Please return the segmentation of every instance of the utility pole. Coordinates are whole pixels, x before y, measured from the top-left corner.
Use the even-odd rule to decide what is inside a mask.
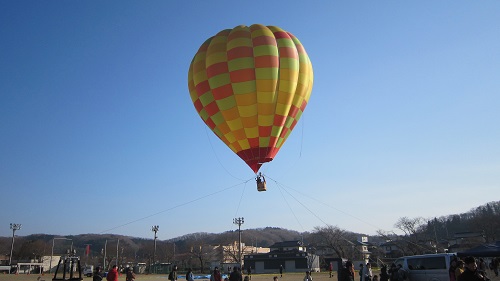
[[[10,229],[12,229],[13,233],[12,238],[11,249],[9,259],[9,266],[12,266],[12,259],[14,243],[15,235],[15,231],[20,230],[21,228],[21,224],[11,223],[10,224]],[[9,272],[10,274],[10,269]]]
[[[157,225],[153,225],[151,229],[154,233],[154,247],[153,260],[153,264],[157,263],[156,262],[156,248],[157,242],[156,244],[157,237],[157,233],[159,230],[159,226]],[[156,265],[155,267],[155,274],[156,272]]]
[[[239,237],[238,250],[238,261],[241,269],[242,267],[241,250],[241,226],[244,222],[244,218],[242,217],[238,218],[234,218],[233,220],[233,224],[237,224],[238,226]]]
[[[116,263],[118,270],[120,270],[119,263],[119,258],[118,260],[119,256],[119,239],[117,239],[117,243],[116,256]]]
[[[106,271],[107,270],[106,266],[106,262],[107,248],[107,244],[108,240],[106,238],[105,243],[104,251],[103,260],[103,271]]]

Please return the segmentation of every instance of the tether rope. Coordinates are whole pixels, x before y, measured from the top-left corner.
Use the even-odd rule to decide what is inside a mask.
[[[234,188],[240,185],[245,184],[249,181],[253,179],[254,178],[247,180],[231,186],[215,192],[211,193],[183,203],[178,204],[170,208],[142,217],[123,224],[105,230],[100,232],[99,234],[102,234],[106,232],[120,228],[127,225],[155,216],[172,210],[181,207],[195,202],[212,196],[226,191],[230,189]]]
[[[303,196],[308,198],[321,204],[337,211],[346,215],[359,221],[363,223],[371,226],[377,230],[380,230],[381,228],[368,222],[361,219],[353,215],[334,207],[320,200],[310,196],[310,195],[303,193],[297,190],[287,186],[280,184],[287,189],[293,190],[294,191]],[[276,182],[278,182],[276,180],[272,179],[270,179]],[[323,222],[321,219],[319,220]],[[299,204],[301,204],[300,201]]]
[[[283,199],[293,215],[295,219],[301,228],[303,232],[305,232],[304,228],[300,222],[295,214],[295,213],[286,199],[286,198],[283,193],[282,189],[277,183],[278,189]]]

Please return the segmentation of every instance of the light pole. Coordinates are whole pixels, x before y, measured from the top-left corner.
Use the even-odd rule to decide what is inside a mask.
[[[157,225],[153,225],[151,229],[154,233],[154,249],[153,260],[153,264],[157,263],[156,262],[155,260],[156,254],[156,247],[157,233],[159,230],[159,226]],[[155,267],[155,272],[156,270],[156,265]]]
[[[57,237],[53,238],[53,240],[51,254],[51,258],[49,264],[49,273],[51,272],[52,268],[52,263],[54,251],[54,246],[55,240],[71,240],[72,242],[72,239],[61,237]],[[73,245],[72,243],[71,247],[72,249],[72,245]]]
[[[12,229],[13,233],[12,238],[11,249],[9,259],[9,264],[11,267],[12,263],[12,259],[15,235],[15,231],[20,230],[21,228],[21,224],[11,223],[10,224],[10,229]],[[10,273],[10,270],[9,271]]]
[[[105,241],[105,245],[103,257],[103,270],[106,271],[106,263],[107,247],[107,240],[108,242],[107,238]]]
[[[119,258],[118,260],[119,254],[119,238],[117,241],[117,247],[116,252],[117,250],[116,254],[117,252],[116,257],[116,264],[118,268],[118,270],[120,269],[119,262]]]
[[[244,222],[244,218],[242,217],[239,218],[234,218],[233,220],[233,224],[237,224],[238,226],[239,237],[238,252],[238,261],[241,269],[242,265],[241,254],[241,226]]]

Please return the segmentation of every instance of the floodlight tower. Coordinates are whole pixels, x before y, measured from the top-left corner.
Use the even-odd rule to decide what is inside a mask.
[[[10,224],[10,229],[12,229],[13,233],[12,238],[11,249],[9,259],[9,264],[11,267],[12,263],[12,259],[14,243],[15,235],[15,231],[22,229],[21,228],[21,224],[11,223]]]
[[[158,237],[157,238],[157,233],[159,230],[159,226],[157,225],[153,225],[151,229],[154,233],[154,247],[153,260],[153,264],[157,263],[156,262],[156,245],[157,245],[156,241]],[[155,267],[155,272],[156,270],[156,265]]]
[[[244,218],[242,217],[238,217],[240,218],[234,218],[233,220],[233,224],[237,224],[238,226],[239,237],[238,252],[238,261],[241,269],[242,267],[241,250],[241,226],[244,222]]]

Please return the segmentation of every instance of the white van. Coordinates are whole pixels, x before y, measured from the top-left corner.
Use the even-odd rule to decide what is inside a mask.
[[[450,262],[453,256],[457,255],[453,253],[443,253],[441,254],[432,254],[411,256],[407,256],[399,258],[394,262],[397,265],[401,264],[404,269],[409,273],[409,281],[450,281],[449,274]]]

